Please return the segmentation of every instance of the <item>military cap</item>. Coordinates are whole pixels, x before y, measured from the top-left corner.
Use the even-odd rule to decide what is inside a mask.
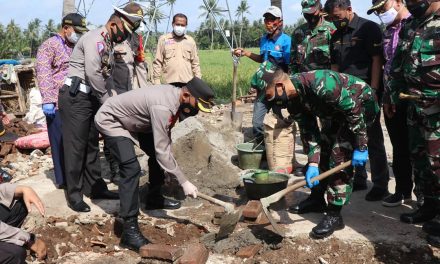
[[[373,6],[371,7],[370,8],[367,12],[368,16],[369,15],[375,11],[376,10],[382,7],[388,0],[372,0],[372,2]]]
[[[214,104],[213,100],[214,98],[214,93],[213,91],[204,81],[197,77],[193,77],[186,85],[186,87],[193,97],[194,96],[197,100],[197,105],[199,109],[200,110],[204,112],[211,112],[211,109]]]
[[[113,6],[115,12],[121,19],[124,23],[124,27],[131,33],[137,29],[143,21],[144,24],[145,23],[143,19],[144,17],[144,13],[142,8],[139,4],[135,3],[128,3],[123,9]]]
[[[62,25],[68,25],[73,27],[75,31],[80,32],[84,32],[88,31],[87,27],[85,26],[87,25],[85,17],[77,13],[68,13],[62,20]]]
[[[305,14],[312,14],[314,13],[321,8],[321,4],[320,0],[302,0],[301,4],[302,6],[302,12]]]

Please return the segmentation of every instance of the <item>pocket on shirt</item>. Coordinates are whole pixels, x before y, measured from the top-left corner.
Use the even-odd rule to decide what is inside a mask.
[[[175,57],[176,52],[176,48],[173,46],[165,46],[165,59],[168,60],[174,57]]]
[[[182,51],[183,57],[183,58],[189,61],[191,60],[191,50],[185,48],[184,47]]]

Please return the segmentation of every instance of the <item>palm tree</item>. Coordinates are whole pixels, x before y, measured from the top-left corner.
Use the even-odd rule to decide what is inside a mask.
[[[57,31],[57,27],[53,19],[49,19],[46,25],[42,35],[42,40],[44,40],[48,39],[51,35]]]
[[[31,55],[35,55],[33,54],[34,50],[34,47],[37,48],[39,44],[40,38],[40,29],[42,21],[40,19],[36,18],[28,23],[28,27],[26,30],[26,34],[25,34],[27,39],[30,43],[30,49]]]
[[[217,1],[215,0],[208,0],[207,2],[207,6],[205,5],[200,5],[198,9],[202,11],[202,13],[199,17],[199,18],[208,17],[208,21],[210,22],[211,34],[211,50],[213,49],[214,41],[214,20],[213,16],[223,16],[222,12],[223,10],[222,8],[217,5]]]
[[[270,3],[271,1],[271,6],[276,6],[280,8],[282,11],[282,0],[271,0]]]
[[[249,11],[250,7],[247,1],[248,0],[241,0],[241,1],[238,7],[237,8],[236,13],[237,19],[239,18],[241,22],[240,23],[239,43],[239,47],[242,47],[242,33],[244,22],[245,16],[243,15],[251,13]]]

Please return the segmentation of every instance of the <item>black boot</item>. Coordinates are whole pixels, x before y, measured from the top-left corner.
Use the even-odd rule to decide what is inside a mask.
[[[145,204],[146,205],[145,209],[147,210],[166,209],[177,209],[181,207],[181,202],[176,200],[171,199],[164,197],[161,193],[161,186],[156,186],[152,187],[150,186],[147,196]]]
[[[144,237],[140,230],[139,231],[138,221],[137,217],[126,218],[123,224],[123,228],[120,242],[120,246],[137,252],[139,251],[140,247],[149,243],[150,243],[150,241]]]
[[[429,234],[432,235],[440,236],[440,214],[436,214],[438,215],[433,219],[424,223],[422,228],[423,230],[424,231]]]
[[[424,222],[433,219],[437,214],[437,205],[435,199],[426,197],[425,196],[423,204],[421,207],[410,213],[407,213],[401,214],[400,219],[403,222],[411,224]]]
[[[428,235],[427,237],[427,241],[431,246],[439,248],[440,246],[440,236],[436,235]]]
[[[342,217],[340,213],[342,206],[329,205],[328,208],[327,213],[323,218],[319,224],[312,229],[311,236],[313,238],[321,239],[330,236],[334,231],[343,229],[345,226]]]
[[[317,187],[312,188],[312,192],[308,198],[293,206],[289,208],[290,212],[297,214],[301,214],[313,212],[321,213],[325,211],[327,207],[326,201],[325,201],[324,197],[324,193],[323,189],[319,186],[315,186]]]

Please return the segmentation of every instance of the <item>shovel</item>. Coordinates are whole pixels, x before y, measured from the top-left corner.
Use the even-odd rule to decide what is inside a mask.
[[[238,65],[239,64],[234,61],[233,66],[233,88],[231,104],[232,105],[231,112],[227,111],[225,112],[223,122],[225,125],[232,126],[235,130],[240,132],[242,128],[243,113],[237,112],[236,111],[236,99],[237,81]]]
[[[229,236],[234,230],[241,217],[242,212],[240,211],[242,210],[236,210],[233,204],[227,203],[218,199],[212,197],[202,193],[198,192],[197,195],[201,198],[221,206],[225,208],[226,214],[220,219],[219,224],[220,222],[220,228],[218,233],[216,236],[216,240],[218,241]]]
[[[284,237],[284,232],[280,228],[272,217],[269,211],[268,207],[272,204],[278,201],[282,198],[287,194],[300,188],[307,184],[305,180],[301,181],[265,198],[260,199],[262,206],[264,212],[273,227],[274,231],[281,236]],[[336,167],[325,172],[312,179],[320,181],[339,171],[348,167],[351,165],[351,160],[336,166]]]

